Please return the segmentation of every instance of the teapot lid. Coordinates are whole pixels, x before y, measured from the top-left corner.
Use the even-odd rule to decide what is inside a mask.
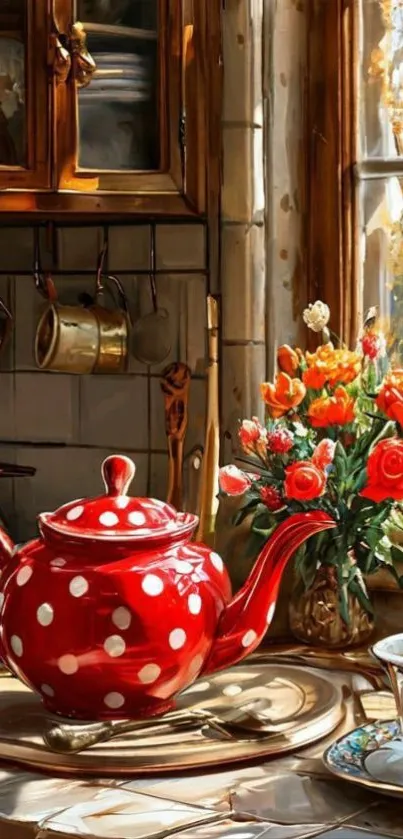
[[[131,498],[127,493],[135,474],[135,465],[131,459],[122,455],[114,455],[107,458],[102,465],[102,474],[107,494],[91,499],[80,499],[64,505],[52,513],[44,513],[39,516],[40,523],[60,535],[74,538],[123,542],[171,539],[191,533],[197,524],[197,517],[188,513],[179,513],[170,504],[156,499],[146,498]]]

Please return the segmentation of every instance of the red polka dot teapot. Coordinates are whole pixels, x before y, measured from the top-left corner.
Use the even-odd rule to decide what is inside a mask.
[[[136,471],[133,462],[124,456],[110,456],[102,465],[106,494],[95,499],[74,501],[53,512],[39,515],[40,537],[16,550],[6,534],[0,532],[1,579],[0,584],[0,654],[11,671],[41,696],[47,710],[64,716],[90,720],[145,717],[160,714],[172,707],[174,697],[199,676],[235,664],[258,646],[272,618],[284,566],[297,547],[308,537],[335,524],[323,512],[296,514],[278,528],[266,545],[243,589],[232,600],[229,578],[219,555],[204,545],[190,541],[199,520],[192,514],[179,512],[160,500],[128,497],[127,491]]]

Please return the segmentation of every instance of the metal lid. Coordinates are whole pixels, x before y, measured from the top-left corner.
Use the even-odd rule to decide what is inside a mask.
[[[187,513],[179,513],[170,505],[160,500],[147,498],[131,498],[127,493],[135,474],[135,465],[131,459],[122,455],[114,455],[107,458],[102,465],[102,475],[106,489],[106,494],[92,499],[79,499],[64,505],[52,513],[44,513],[39,516],[40,523],[51,530],[70,538],[125,542],[171,539],[191,533],[197,524],[197,517]]]

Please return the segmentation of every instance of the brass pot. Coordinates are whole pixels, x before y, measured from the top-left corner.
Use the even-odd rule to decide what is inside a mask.
[[[362,606],[354,594],[348,591],[348,601],[349,623],[345,623],[340,613],[339,600],[339,587],[334,567],[322,565],[318,570],[312,585],[306,590],[300,577],[296,576],[294,588],[291,595],[289,609],[289,618],[291,631],[296,638],[306,644],[336,649],[362,645],[370,639],[374,629],[374,623],[372,618]]]

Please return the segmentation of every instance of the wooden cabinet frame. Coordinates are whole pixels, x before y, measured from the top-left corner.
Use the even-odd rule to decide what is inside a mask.
[[[331,307],[331,328],[349,345],[355,341],[359,306],[359,296],[357,258],[357,236],[358,230],[354,175],[354,166],[357,160],[357,86],[356,49],[358,18],[357,0],[313,0],[309,3],[308,40],[307,147],[307,203],[306,226],[308,292],[309,300],[323,299]]]
[[[27,0],[27,32],[36,31],[36,39],[26,39],[25,66],[26,128],[26,165],[11,167],[0,166],[0,189],[33,190],[50,187],[50,149],[49,144],[50,110],[50,89],[47,70],[48,48],[49,0]],[[2,197],[0,192],[0,205]]]
[[[54,73],[59,51],[65,45],[74,17],[74,0],[28,0],[31,11],[35,16],[35,28],[41,20],[42,40],[35,47],[35,57],[31,57],[31,65],[34,69],[35,85],[39,83],[40,95],[31,94],[31,100],[37,103],[36,126],[41,112],[44,123],[39,129],[41,148],[35,153],[42,167],[20,173],[0,172],[0,215],[15,213],[61,218],[88,213],[100,216],[126,216],[132,213],[152,215],[203,216],[207,214],[209,200],[210,162],[212,155],[216,158],[219,141],[217,137],[217,115],[221,108],[221,83],[220,0],[209,0],[208,9],[205,0],[159,0],[160,25],[160,81],[159,90],[162,145],[161,152],[161,172],[99,173],[80,170],[77,163],[77,96],[74,78],[71,73],[65,80]],[[192,38],[186,42],[185,33],[192,33]],[[216,159],[211,162],[216,174]],[[188,43],[185,56],[184,43]],[[45,67],[46,62],[54,66]]]

